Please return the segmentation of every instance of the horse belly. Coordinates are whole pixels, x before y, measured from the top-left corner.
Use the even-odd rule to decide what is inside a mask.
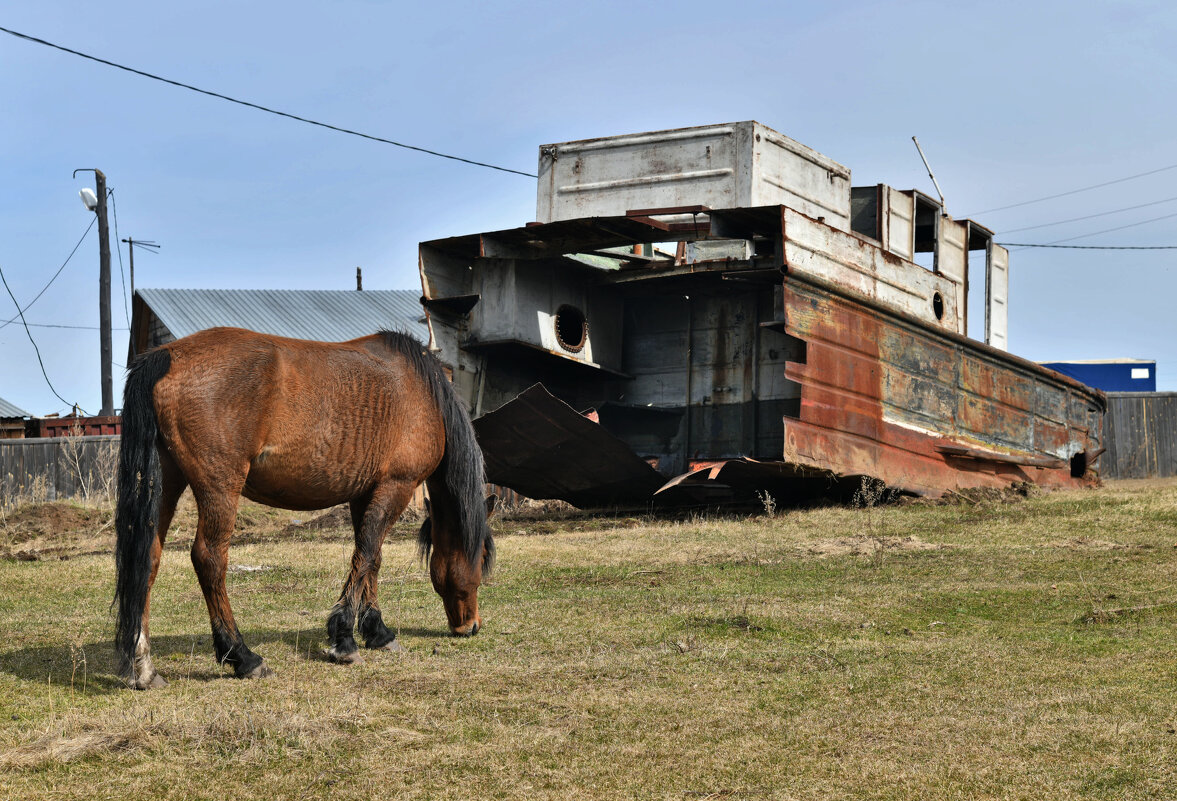
[[[292,464],[267,448],[253,460],[242,493],[247,498],[267,505],[296,510],[310,510],[331,507],[351,500],[368,489],[372,482],[337,466],[331,472],[312,464]]]

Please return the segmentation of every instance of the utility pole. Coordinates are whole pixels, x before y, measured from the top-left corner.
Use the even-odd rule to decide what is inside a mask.
[[[105,175],[98,168],[74,170],[74,177],[78,171],[94,171],[96,178],[96,204],[94,210],[97,216],[99,232],[100,259],[99,296],[102,406],[99,412],[99,416],[113,416],[112,351],[111,312],[110,304],[111,282],[110,253],[106,198],[107,194]]]
[[[152,252],[158,252],[160,245],[151,241],[135,240],[129,237],[120,241],[129,245],[129,255],[130,293],[133,300],[134,294],[134,250],[136,247],[145,248]]]
[[[99,416],[113,416],[112,351],[111,288],[111,273],[109,235],[106,198],[106,179],[101,170],[95,169],[96,181],[96,192],[98,199],[97,213],[99,230],[100,264],[99,288],[102,386],[102,404]]]
[[[124,243],[128,244],[129,260],[129,271],[130,295],[133,302],[134,292],[134,249],[135,241],[130,237],[120,240]]]
[[[147,248],[149,252],[158,252],[159,246],[157,243],[149,241],[137,241],[130,237],[120,240],[124,243],[128,244],[129,256],[130,290],[132,301],[132,314],[133,316],[134,280],[134,253],[135,247]],[[136,338],[136,330],[130,331],[130,351],[132,356],[137,355]]]

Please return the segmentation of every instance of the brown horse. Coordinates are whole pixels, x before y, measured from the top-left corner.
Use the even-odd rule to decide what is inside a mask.
[[[152,666],[148,634],[150,595],[166,535],[181,493],[190,486],[198,508],[198,526],[190,554],[208,607],[217,660],[232,667],[238,677],[258,678],[271,672],[262,659],[247,647],[235,623],[225,588],[228,550],[240,496],[287,509],[312,510],[349,502],[355,538],[351,569],[327,622],[330,659],[345,663],[360,659],[353,633],[356,622],[368,648],[400,649],[377,606],[377,578],[385,533],[423,481],[432,500],[418,542],[454,634],[475,635],[481,625],[476,595],[484,572],[490,569],[495,549],[486,519],[495,498],[484,499],[484,463],[471,423],[436,359],[409,335],[385,332],[343,343],[306,342],[225,327],[200,332],[145,353],[131,368],[125,386],[117,516],[117,650],[120,672],[132,688],[145,689],[166,684]]]

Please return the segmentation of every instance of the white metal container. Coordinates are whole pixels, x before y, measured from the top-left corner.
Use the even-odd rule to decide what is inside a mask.
[[[540,222],[601,216],[620,216],[637,209],[674,208],[699,205],[720,209],[783,204],[840,229],[850,230],[850,170],[813,150],[755,121],[741,122],[567,142],[540,146],[537,217]]]

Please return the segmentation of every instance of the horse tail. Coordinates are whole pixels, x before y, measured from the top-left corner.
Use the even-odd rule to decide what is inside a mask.
[[[170,369],[170,353],[165,349],[155,349],[144,354],[130,368],[125,386],[122,413],[122,429],[118,475],[118,495],[116,515],[116,590],[114,602],[118,609],[115,645],[120,673],[126,675],[132,670],[142,619],[148,596],[153,541],[156,535],[162,486],[162,469],[156,445],[158,426],[153,397],[155,385]]]

